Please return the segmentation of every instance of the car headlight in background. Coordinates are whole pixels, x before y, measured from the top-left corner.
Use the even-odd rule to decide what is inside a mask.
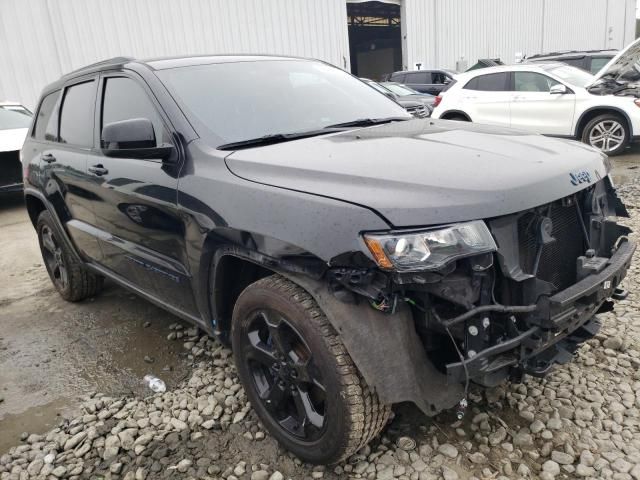
[[[456,259],[496,251],[496,244],[486,224],[482,220],[477,220],[428,230],[407,232],[371,233],[364,234],[364,241],[378,265],[383,269],[405,271],[433,270],[439,268]]]

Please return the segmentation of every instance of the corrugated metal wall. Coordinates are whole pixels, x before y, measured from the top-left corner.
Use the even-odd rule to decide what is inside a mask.
[[[349,66],[349,52],[345,0],[0,0],[0,99],[18,100],[33,108],[42,87],[69,71],[106,58],[123,55],[141,58],[149,57],[209,53],[271,53],[320,58],[341,67]]]
[[[146,57],[209,53],[272,53],[316,57],[345,68],[349,66],[346,0],[0,0],[0,99],[19,100],[32,108],[42,87],[68,71],[99,60],[120,55]],[[418,61],[424,66],[454,68],[458,59],[464,58],[470,67],[478,58],[499,57],[513,63],[517,52],[531,54],[560,49],[621,48],[635,38],[635,0],[401,0],[404,64],[411,67]]]
[[[405,24],[403,35],[405,64],[411,69],[415,63],[443,68],[455,68],[457,60],[464,58],[470,67],[480,58],[501,58],[507,63],[515,62],[516,53],[531,54],[568,49],[598,49],[613,48],[620,49],[635,38],[635,0],[404,0],[402,12]]]

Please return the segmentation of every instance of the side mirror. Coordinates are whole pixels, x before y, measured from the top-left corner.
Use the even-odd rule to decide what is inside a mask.
[[[156,145],[156,138],[152,122],[148,119],[144,118],[134,118],[110,123],[103,126],[101,138],[101,150],[105,156],[124,158],[151,159],[159,159],[164,160],[169,159],[174,151],[174,147],[170,144]]]
[[[556,95],[561,94],[566,94],[570,92],[564,84],[556,84],[551,87],[549,93],[553,95],[556,94]]]

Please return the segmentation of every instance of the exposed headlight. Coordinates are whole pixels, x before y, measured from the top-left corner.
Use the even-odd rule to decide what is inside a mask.
[[[382,268],[391,270],[406,271],[432,270],[437,269],[456,259],[496,251],[496,244],[486,224],[482,220],[477,220],[428,230],[405,232],[373,233],[364,234],[364,240],[378,265]]]

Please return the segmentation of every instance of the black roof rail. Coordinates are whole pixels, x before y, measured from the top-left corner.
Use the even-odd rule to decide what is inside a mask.
[[[108,67],[116,67],[121,66],[134,60],[134,57],[126,57],[122,56],[120,57],[115,57],[87,65],[78,69],[72,71],[62,76],[64,78],[77,75],[83,73],[88,73]]]
[[[564,50],[534,55],[526,57],[528,59],[532,59],[550,56],[564,55],[569,54],[587,54],[603,52],[614,52],[616,49],[595,49],[593,50]]]

